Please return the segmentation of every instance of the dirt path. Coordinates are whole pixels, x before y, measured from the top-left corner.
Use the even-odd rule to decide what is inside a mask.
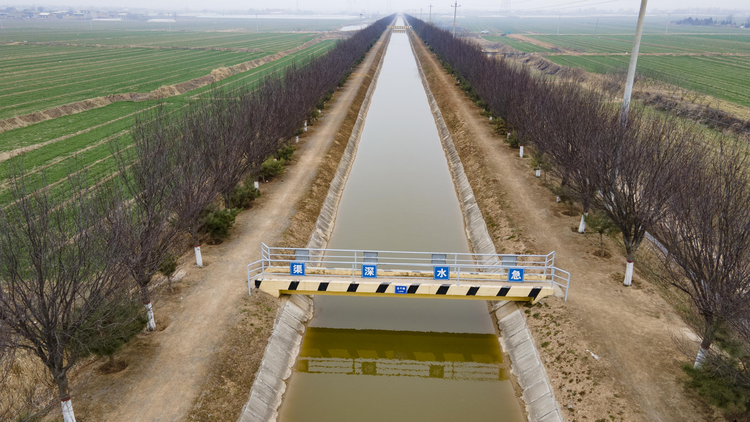
[[[74,402],[90,420],[123,421],[184,421],[204,386],[212,360],[222,347],[221,341],[241,315],[236,304],[247,297],[245,270],[246,264],[259,259],[260,242],[275,243],[279,242],[290,221],[328,151],[365,75],[360,69],[369,69],[375,56],[372,51],[335,97],[330,109],[315,126],[297,153],[297,162],[287,170],[282,180],[261,186],[263,194],[260,203],[238,217],[232,238],[222,245],[203,248],[204,260],[208,265],[202,269],[196,268],[189,253],[182,259],[187,262],[181,267],[188,272],[183,281],[186,286],[167,321],[159,319],[166,313],[155,306],[157,324],[168,322],[168,326],[162,331],[149,334],[150,342],[135,342],[131,349],[143,349],[139,356],[141,361],[130,365],[122,374],[94,377],[74,395]]]
[[[568,412],[567,421],[583,420],[706,421],[715,418],[714,412],[698,401],[688,396],[681,383],[682,374],[679,365],[688,359],[677,350],[673,337],[688,330],[670,305],[662,299],[655,287],[639,277],[634,288],[624,288],[621,281],[626,263],[618,247],[610,243],[608,247],[614,254],[613,258],[603,259],[593,256],[596,246],[590,238],[575,233],[579,217],[562,215],[566,208],[556,203],[554,195],[535,178],[528,158],[518,159],[518,150],[508,148],[492,130],[487,120],[456,85],[455,79],[446,74],[422,43],[418,42],[418,51],[430,84],[468,172],[480,172],[469,176],[476,196],[494,198],[495,210],[479,204],[489,227],[500,223],[514,232],[511,236],[494,236],[498,251],[518,249],[517,237],[529,250],[539,253],[556,252],[558,266],[573,273],[572,287],[568,303],[556,298],[527,311],[529,322],[553,384],[558,401]]]

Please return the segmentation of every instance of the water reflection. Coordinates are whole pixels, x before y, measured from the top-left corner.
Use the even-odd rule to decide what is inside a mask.
[[[507,379],[502,364],[502,358],[494,335],[486,334],[431,333],[402,331],[333,329],[327,328],[310,328],[306,334],[297,368],[299,372],[315,374],[336,374],[382,376],[399,376],[479,381],[498,381]]]
[[[378,422],[475,422],[485,421],[516,422],[524,420],[512,386],[502,367],[502,357],[495,335],[375,330],[334,329],[310,327],[307,331],[298,362],[297,370],[291,378],[279,417],[280,421],[329,422],[337,421]]]

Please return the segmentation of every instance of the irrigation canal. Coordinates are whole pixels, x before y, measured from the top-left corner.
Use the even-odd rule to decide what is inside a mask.
[[[315,300],[315,316],[309,324],[298,361],[279,412],[281,422],[405,421],[501,421],[513,422],[523,420],[522,412],[502,363],[502,354],[485,301],[317,296]],[[416,251],[423,250],[469,252],[460,207],[447,162],[407,34],[393,32],[369,110],[356,157],[339,206],[329,248]],[[396,25],[405,24],[400,16]]]

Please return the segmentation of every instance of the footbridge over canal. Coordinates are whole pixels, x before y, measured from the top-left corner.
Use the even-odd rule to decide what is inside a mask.
[[[261,244],[261,259],[247,266],[248,290],[258,289],[277,297],[284,294],[395,297],[529,301],[533,303],[544,297],[558,294],[566,299],[570,285],[570,273],[555,266],[555,253],[540,255],[485,254],[331,249],[312,249],[273,247]]]

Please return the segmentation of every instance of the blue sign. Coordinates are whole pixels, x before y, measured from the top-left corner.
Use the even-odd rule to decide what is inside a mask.
[[[290,262],[290,275],[295,276],[305,276],[305,263],[303,262]]]
[[[448,266],[435,266],[434,269],[434,279],[437,280],[446,280],[450,279],[450,267]]]
[[[402,286],[396,285],[395,288],[395,293],[398,294],[407,294],[407,286]]]
[[[524,269],[522,268],[509,268],[508,271],[508,281],[511,282],[523,282],[524,280]]]
[[[362,278],[377,278],[377,265],[373,264],[363,264],[362,267]]]

